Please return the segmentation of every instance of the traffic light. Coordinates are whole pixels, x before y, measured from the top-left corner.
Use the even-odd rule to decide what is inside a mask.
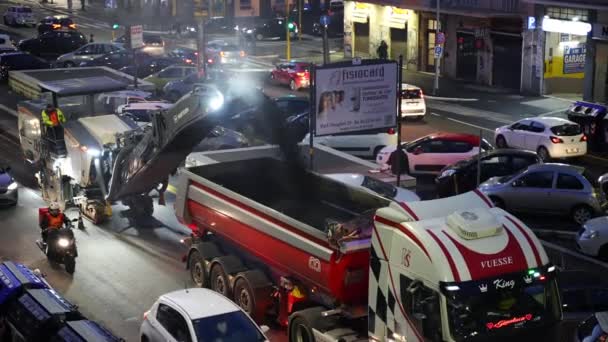
[[[112,25],[112,29],[115,30],[119,29],[119,24],[116,23]]]
[[[296,26],[297,26],[295,22],[290,22],[289,21],[288,26],[289,31],[293,31],[292,32],[296,30]]]

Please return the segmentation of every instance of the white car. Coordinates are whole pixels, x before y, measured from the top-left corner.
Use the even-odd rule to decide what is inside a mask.
[[[426,113],[426,105],[424,97],[423,92],[419,87],[413,85],[407,84],[403,84],[401,94],[401,118],[414,118],[417,120],[423,119]]]
[[[21,25],[29,25],[35,27],[37,22],[33,14],[32,8],[28,6],[9,6],[6,10],[3,17],[3,21],[6,26],[10,25],[14,26]]]
[[[479,153],[480,143],[482,151],[492,150],[492,146],[486,141],[475,135],[455,133],[434,133],[410,142],[402,143],[403,158],[401,161],[401,170],[411,174],[438,174],[445,166],[453,164],[459,161],[471,158]],[[376,158],[376,163],[380,165],[382,169],[386,169],[390,167],[391,163],[391,155],[396,151],[397,145],[393,144],[382,149],[378,154]]]
[[[554,117],[534,117],[520,120],[510,125],[500,127],[495,130],[495,140],[497,148],[515,148],[535,151],[544,161],[554,158],[563,158],[583,156],[587,153],[587,138],[583,133],[581,127],[577,124],[571,121],[565,119]]]
[[[604,216],[591,219],[585,222],[582,229],[577,233],[576,240],[577,248],[583,253],[591,256],[600,258],[605,261],[608,261],[608,216]]]
[[[420,197],[412,191],[386,183],[378,179],[360,174],[350,173],[337,173],[333,174],[326,174],[325,176],[340,182],[353,186],[358,187],[368,192],[399,202],[409,202],[420,201]]]
[[[85,61],[89,61],[106,54],[117,51],[124,50],[120,45],[112,43],[89,43],[85,45],[72,52],[59,56],[56,61],[56,65],[62,67],[74,67],[79,65]]]
[[[365,158],[375,158],[380,151],[387,146],[397,144],[397,136],[394,130],[390,129],[385,133],[359,134],[346,134],[314,137],[313,144],[321,144],[352,155]],[[309,134],[307,134],[302,142],[307,144],[309,141]]]
[[[17,51],[17,50],[10,38],[10,36],[5,34],[0,34],[0,53]]]
[[[205,341],[248,341],[257,342],[268,341],[264,333],[269,330],[266,326],[259,327],[239,306],[220,294],[211,290],[202,288],[194,288],[171,292],[163,295],[153,304],[149,311],[145,312],[143,321],[140,330],[141,341],[150,342],[177,342],[187,341],[192,342]]]

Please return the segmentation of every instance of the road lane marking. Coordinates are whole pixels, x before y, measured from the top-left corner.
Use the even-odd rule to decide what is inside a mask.
[[[14,117],[18,117],[18,112],[13,109],[10,108],[2,104],[0,104],[0,109],[1,109],[10,114],[14,116]]]
[[[486,127],[480,126],[466,122],[461,120],[455,119],[445,116],[435,113],[431,112],[432,115],[438,116],[451,121],[459,123],[465,125],[483,130],[494,133],[494,130]]]

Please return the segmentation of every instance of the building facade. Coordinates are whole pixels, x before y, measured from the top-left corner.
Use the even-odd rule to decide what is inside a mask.
[[[363,2],[345,1],[344,50],[346,56],[377,57],[377,48],[382,40],[389,46],[389,56],[396,60],[400,54],[404,56],[404,66],[409,70],[434,73],[435,65],[436,46],[440,45],[440,72],[445,77],[466,80],[480,84],[518,90],[522,93],[535,95],[568,93],[585,95],[589,100],[606,101],[606,52],[608,40],[606,35],[608,0],[589,0],[582,2],[551,0],[439,0],[439,21],[437,21],[437,0],[367,0]]]

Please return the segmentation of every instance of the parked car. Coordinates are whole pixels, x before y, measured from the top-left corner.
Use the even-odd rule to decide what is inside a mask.
[[[500,127],[495,130],[495,140],[497,148],[504,148],[508,147],[536,151],[543,160],[549,160],[553,158],[567,158],[581,156],[587,154],[587,138],[582,131],[580,125],[562,118],[552,117],[534,117],[520,120],[510,125]]]
[[[83,61],[92,60],[105,54],[117,51],[123,50],[123,48],[115,44],[111,43],[89,43],[85,45],[72,52],[62,55],[57,58],[56,65],[60,67],[74,67],[79,65]]]
[[[171,108],[174,104],[161,101],[147,101],[145,102],[135,102],[121,105],[116,109],[116,113],[120,115],[128,117],[140,125],[145,125],[151,122],[152,116],[153,113],[162,110],[166,110]]]
[[[191,288],[193,289],[178,290],[160,296],[148,311],[144,313],[144,318],[140,330],[141,340],[151,342],[182,341],[243,341],[262,342],[268,340],[264,334],[270,329],[266,326],[259,326],[235,303],[218,293],[204,288]]]
[[[172,102],[176,102],[178,100],[183,96],[191,91],[198,85],[204,84],[207,80],[197,72],[198,73],[193,73],[182,79],[170,81],[163,88],[163,93],[165,98]]]
[[[145,53],[139,51],[135,53],[131,51],[127,50],[120,50],[118,51],[111,52],[101,56],[94,59],[81,62],[79,66],[83,67],[98,66],[106,66],[118,70],[126,66],[131,66],[134,62],[134,57],[139,59],[139,63],[141,66],[153,58]]]
[[[608,311],[604,311],[602,312],[597,312],[591,315],[586,319],[581,322],[577,327],[574,333],[573,342],[587,342],[608,341]]]
[[[444,167],[469,158],[479,153],[481,143],[481,151],[487,151],[493,148],[485,139],[481,139],[476,135],[453,133],[434,133],[408,143],[402,143],[402,149],[403,153],[400,165],[402,172],[426,174],[438,174]],[[394,164],[392,162],[396,155],[393,155],[397,148],[396,143],[385,146],[376,154],[376,162],[383,168],[387,168]]]
[[[591,183],[583,174],[585,172],[584,168],[564,164],[550,163],[532,165],[520,172],[513,175],[492,178],[480,185],[479,189],[487,195],[493,202],[495,206],[518,212],[531,212],[537,214],[569,214],[574,221],[581,225],[602,210]]]
[[[198,52],[193,49],[181,47],[177,47],[167,53],[167,57],[178,61],[183,64],[191,64],[196,65],[198,58]]]
[[[350,173],[335,173],[333,174],[324,175],[335,180],[364,190],[398,202],[407,202],[420,201],[419,196],[415,192],[399,187],[397,187],[372,177],[360,174]]]
[[[168,67],[179,63],[179,59],[165,57],[153,56],[146,57],[140,58],[140,61],[137,66],[132,63],[121,68],[118,70],[129,75],[133,76],[137,75],[138,78],[144,78],[162,70]]]
[[[597,273],[583,270],[562,270],[556,274],[560,292],[560,296],[562,304],[563,318],[561,326],[562,332],[565,336],[575,330],[577,325],[595,312],[600,312],[608,310],[608,283],[603,276]]]
[[[274,101],[276,105],[284,114],[285,119],[298,114],[307,113],[310,111],[310,102],[308,98],[304,97],[288,95],[275,98]]]
[[[584,223],[581,230],[577,233],[576,240],[576,244],[579,251],[590,256],[599,258],[604,261],[608,261],[608,216],[601,216],[589,220]]]
[[[288,85],[292,91],[296,91],[302,88],[309,87],[310,85],[310,63],[300,62],[290,62],[286,63],[280,63],[271,71],[270,76],[271,81],[279,84]]]
[[[542,163],[542,161],[535,152],[522,150],[508,149],[496,149],[480,153],[467,159],[457,162],[442,169],[436,180],[438,196],[443,198],[470,191],[478,187],[477,181],[478,165],[480,172],[480,184],[493,177],[505,176],[514,174],[524,169],[533,164]]]
[[[24,52],[12,52],[8,53],[0,54],[0,81],[4,81],[8,80],[9,75],[9,71],[14,70],[44,69],[50,68],[50,64],[47,62],[37,57]]]
[[[235,34],[235,24],[233,18],[221,17],[211,17],[206,21],[205,26],[205,32],[208,34]]]
[[[397,136],[395,130],[391,129],[372,130],[361,133],[353,133],[314,137],[313,143],[325,145],[330,147],[359,157],[368,158],[374,158],[378,152],[382,150],[385,146],[396,145],[397,141]],[[305,143],[309,143],[309,111],[287,118],[286,128],[290,131],[289,135],[294,138]]]
[[[10,167],[2,167],[0,170],[0,205],[16,205],[18,201],[18,184],[12,176]]]
[[[72,29],[71,31],[51,31],[43,34],[36,38],[27,39],[19,42],[18,46],[20,50],[25,51],[37,56],[52,57],[56,57],[73,51],[87,44],[88,42],[85,36],[81,33]]]
[[[37,30],[39,35],[43,35],[43,34],[51,31],[60,30],[76,30],[76,25],[72,19],[67,16],[63,15],[58,15],[54,16],[48,16],[40,20]]]
[[[224,41],[217,40],[215,41],[211,41],[207,44],[205,49],[206,51],[207,64],[211,66],[230,65],[241,65],[245,62],[246,54],[241,48],[234,44],[230,44]]]
[[[19,5],[17,6],[8,6],[4,14],[3,19],[4,24],[8,26],[27,25],[34,27],[36,26],[36,20],[33,13],[32,8],[28,6]]]
[[[12,41],[9,35],[4,34],[0,34],[0,53],[13,52],[17,51],[17,50]]]
[[[417,120],[423,119],[426,113],[426,105],[422,89],[416,86],[408,84],[403,84],[401,92],[401,118],[413,118]]]
[[[144,32],[142,37],[144,46],[141,49],[141,51],[151,55],[161,55],[165,53],[165,42],[160,35],[147,33]],[[125,49],[130,47],[125,45],[128,43],[127,37],[125,35],[121,35],[112,41],[113,43],[117,44]]]
[[[287,23],[285,18],[273,18],[264,21],[261,23],[251,28],[246,27],[241,29],[245,36],[253,39],[260,40],[271,38],[286,39]],[[295,32],[291,32],[291,36],[293,36]]]
[[[155,84],[155,88],[158,92],[162,92],[164,86],[169,82],[173,80],[183,79],[193,73],[197,73],[197,68],[193,66],[173,65],[158,72],[144,78],[145,81]]]

